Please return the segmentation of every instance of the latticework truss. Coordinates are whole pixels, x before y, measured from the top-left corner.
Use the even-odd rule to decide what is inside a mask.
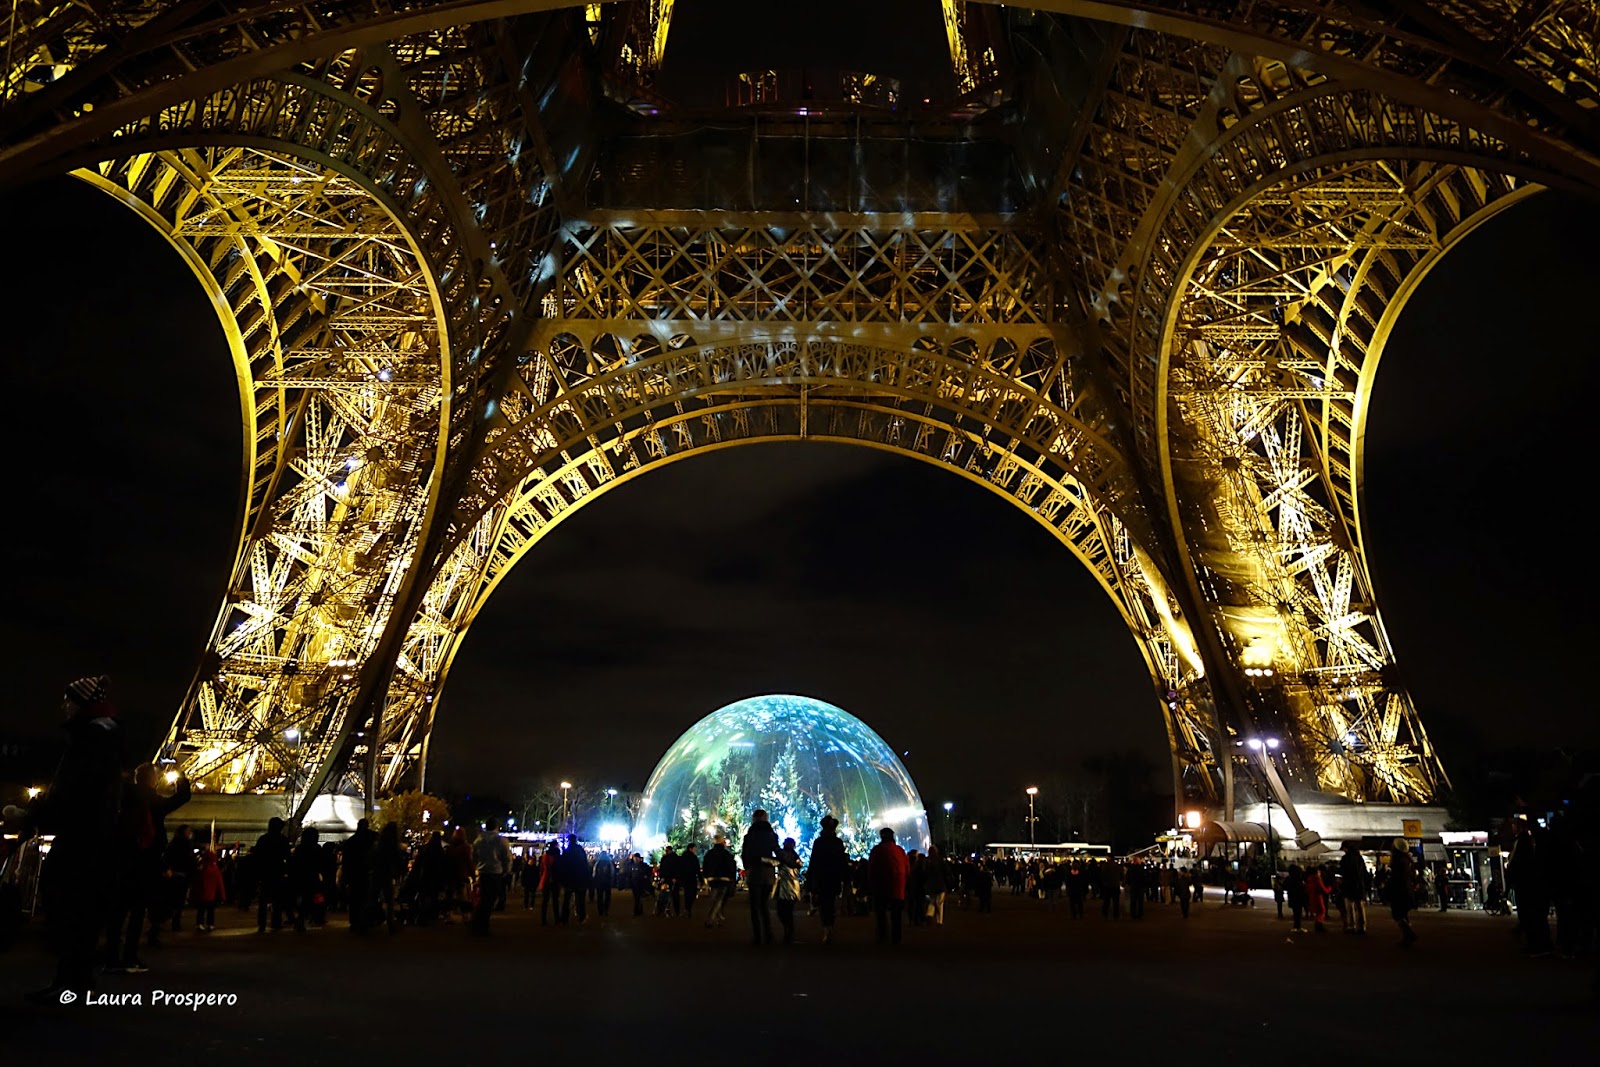
[[[1362,529],[1363,425],[1384,341],[1419,281],[1474,226],[1545,184],[1600,190],[1600,3],[1412,0],[1378,6],[1324,0],[1247,4],[1039,0],[1037,13],[943,2],[953,84],[985,105],[915,127],[921,154],[894,155],[915,133],[878,100],[869,134],[835,113],[815,158],[848,160],[835,183],[811,155],[811,118],[779,128],[742,117],[720,146],[714,126],[662,135],[629,94],[654,92],[673,3],[572,4],[554,0],[235,0],[16,0],[0,18],[0,184],[71,171],[126,203],[164,233],[214,299],[238,372],[245,430],[239,551],[205,661],[163,746],[209,789],[292,794],[393,788],[418,766],[455,650],[504,573],[564,516],[647,469],[715,448],[777,438],[853,441],[941,465],[991,488],[1048,527],[1096,575],[1144,653],[1172,744],[1177,792],[1231,803],[1238,742],[1268,729],[1289,739],[1287,781],[1353,799],[1432,800],[1447,783],[1382,625]],[[653,184],[639,160],[670,160],[671,180]],[[1004,195],[978,196],[979,165]],[[1030,58],[1008,82],[1002,52]],[[671,204],[641,193],[676,188]]]

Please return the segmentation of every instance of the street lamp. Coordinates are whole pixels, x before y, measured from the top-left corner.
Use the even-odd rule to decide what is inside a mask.
[[[569,792],[572,787],[571,783],[567,781],[561,781],[560,786],[563,792],[563,800],[562,823],[563,827],[570,830],[569,819],[569,807],[568,802],[569,796]]]
[[[43,791],[41,787],[33,786],[27,788],[27,795],[30,800],[37,798]]]
[[[1271,777],[1269,773],[1266,785],[1265,803],[1266,819],[1266,832],[1269,862],[1269,885],[1271,879],[1276,877],[1276,850],[1271,825],[1272,787]],[[1246,741],[1247,747],[1261,755],[1264,764],[1270,764],[1271,752],[1277,750],[1281,741],[1275,737],[1251,738]]]
[[[1029,800],[1029,815],[1030,849],[1036,851],[1035,817],[1034,812],[1035,798],[1038,793],[1037,787],[1031,786],[1026,789]]]
[[[946,816],[946,855],[950,854],[953,850],[953,836],[951,826],[952,812],[954,807],[953,802],[946,802],[942,805]]]
[[[300,769],[300,761],[298,743],[301,736],[300,731],[294,727],[290,727],[285,730],[283,735],[285,739],[291,746],[290,751],[293,758],[293,763],[289,771],[288,788],[289,802],[287,814],[292,821],[296,810],[296,791],[299,783]]]

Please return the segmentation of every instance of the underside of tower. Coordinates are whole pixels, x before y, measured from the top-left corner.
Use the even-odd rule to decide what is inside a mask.
[[[0,86],[0,185],[71,172],[117,198],[165,235],[213,299],[239,376],[244,445],[238,551],[204,661],[161,747],[208,790],[280,794],[301,814],[326,793],[372,796],[416,780],[455,651],[498,580],[554,525],[608,488],[693,452],[753,441],[814,438],[869,444],[950,468],[1030,512],[1093,572],[1143,651],[1170,742],[1179,805],[1312,791],[1358,801],[1433,802],[1448,785],[1385,632],[1364,541],[1363,433],[1375,372],[1394,321],[1432,266],[1487,217],[1546,186],[1600,189],[1600,4],[1428,1],[1232,3],[1039,1],[1037,10],[957,0],[778,5],[714,0],[547,1],[16,0],[6,27]],[[1283,738],[1277,758],[1248,742]]]

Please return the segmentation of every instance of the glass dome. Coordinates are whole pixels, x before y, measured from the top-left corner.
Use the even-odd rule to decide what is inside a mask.
[[[839,832],[852,856],[862,856],[878,841],[880,827],[891,827],[903,848],[926,850],[929,841],[928,822],[922,801],[906,769],[886,743],[862,721],[832,704],[801,696],[773,695],[744,699],[720,709],[695,724],[674,743],[650,775],[633,838],[634,849],[649,852],[693,841],[704,848],[716,833],[723,833],[736,854],[752,810],[765,808],[780,840],[792,836],[805,857],[825,815],[832,814],[840,823]]]

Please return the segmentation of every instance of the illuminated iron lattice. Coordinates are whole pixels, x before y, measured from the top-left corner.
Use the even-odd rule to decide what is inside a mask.
[[[1362,527],[1362,437],[1376,367],[1393,324],[1420,280],[1473,227],[1541,187],[1600,188],[1600,3],[1420,0],[1377,7],[1321,0],[1248,4],[1040,1],[1037,10],[940,0],[954,96],[899,117],[892,97],[779,116],[780,78],[714,128],[678,121],[657,94],[673,3],[562,4],[556,0],[247,0],[199,5],[162,0],[15,0],[0,17],[0,183],[70,172],[121,200],[164,234],[217,306],[240,380],[245,503],[235,564],[204,662],[162,747],[210,789],[288,793],[382,792],[417,772],[453,655],[495,584],[547,531],[590,499],[655,465],[733,442],[810,438],[866,443],[947,467],[992,489],[1045,524],[1103,585],[1147,659],[1181,798],[1232,804],[1236,776],[1287,799],[1278,775],[1241,758],[1241,739],[1266,730],[1287,738],[1287,781],[1355,799],[1429,801],[1447,782],[1396,667],[1374,595]]]

